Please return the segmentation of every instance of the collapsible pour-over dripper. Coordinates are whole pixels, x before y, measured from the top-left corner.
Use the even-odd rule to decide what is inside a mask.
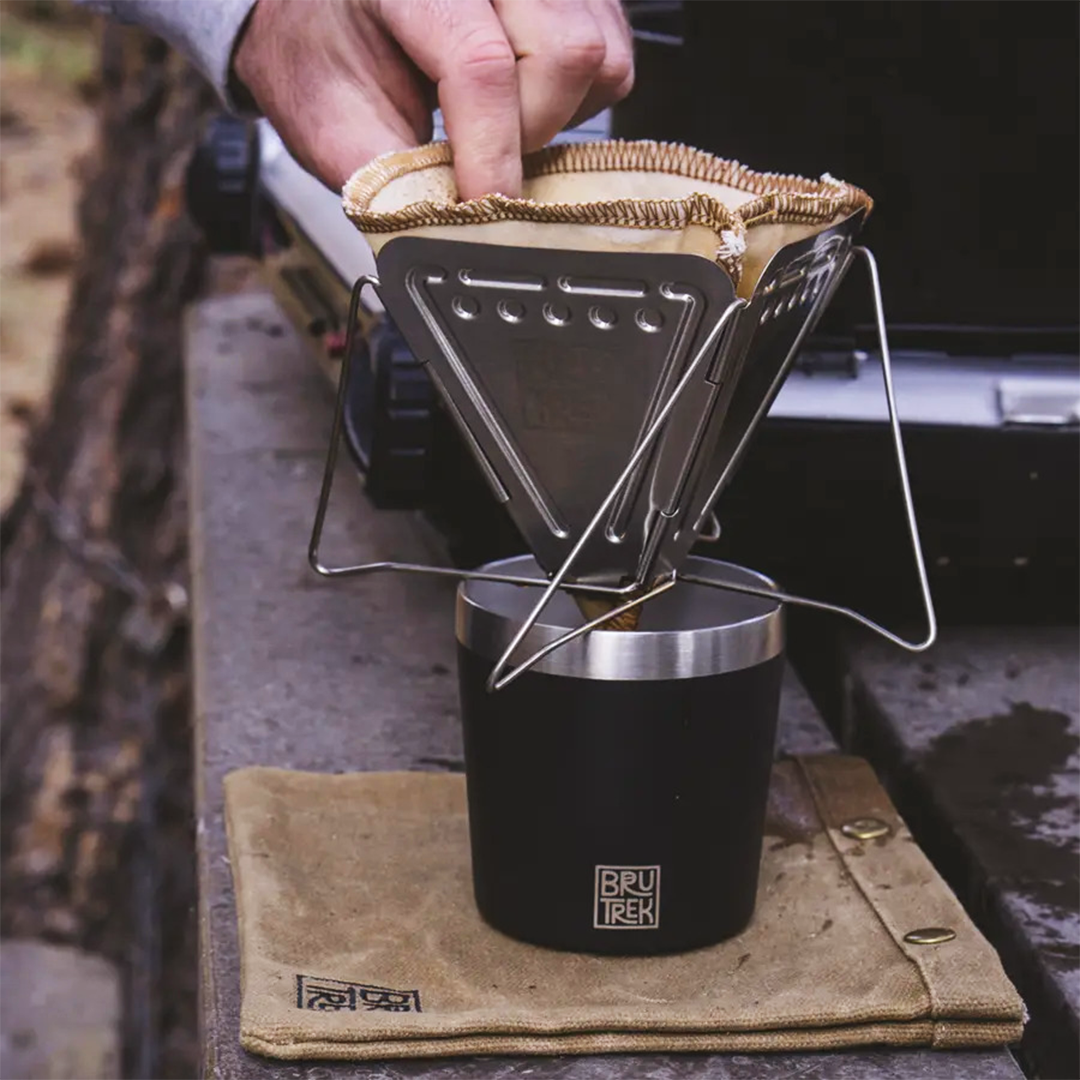
[[[926,648],[935,636],[932,611],[899,437],[876,273],[869,252],[852,247],[864,214],[860,208],[827,226],[784,245],[766,262],[748,298],[738,298],[732,276],[713,261],[688,253],[527,247],[405,234],[388,241],[377,254],[379,280],[357,283],[350,332],[362,287],[372,283],[414,353],[428,370],[499,500],[504,503],[549,579],[544,593],[491,675],[492,688],[504,685],[545,654],[672,586],[693,543],[708,529],[714,504],[731,477],[812,326],[858,252],[871,268],[890,416],[930,631],[925,642],[905,642],[851,610],[774,592],[772,596],[848,615],[910,649]],[[577,592],[606,596],[617,605],[506,672],[510,659],[556,589],[570,585]],[[319,562],[318,547],[336,455],[351,349],[346,349],[335,427],[310,552],[314,569],[328,575],[398,569],[472,576],[456,571],[389,563],[327,569]],[[758,200],[761,217],[778,214],[767,198]]]

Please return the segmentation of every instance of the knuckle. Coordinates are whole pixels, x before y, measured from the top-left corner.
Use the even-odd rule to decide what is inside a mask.
[[[596,81],[612,88],[620,93],[629,94],[634,84],[634,53],[629,49],[618,48],[608,50],[604,60],[604,65],[597,74]]]
[[[603,36],[582,34],[569,37],[562,42],[554,59],[557,66],[567,74],[593,76],[604,68],[607,55],[607,49]]]
[[[484,30],[467,34],[460,44],[456,57],[457,65],[464,75],[471,80],[489,84],[504,84],[512,81],[515,75],[516,59],[508,41]]]
[[[625,64],[613,66],[605,71],[598,80],[606,87],[610,87],[613,93],[620,99],[628,95],[633,88],[635,81],[635,72],[632,60],[628,59]]]

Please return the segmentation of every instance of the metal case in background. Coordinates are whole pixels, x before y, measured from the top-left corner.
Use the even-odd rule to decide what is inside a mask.
[[[753,165],[782,159],[786,169],[815,177],[826,169],[865,188],[877,201],[863,236],[879,259],[905,447],[938,614],[948,621],[1073,621],[1078,617],[1080,528],[1080,341],[1077,110],[1080,99],[1076,6],[1047,3],[847,4],[726,5],[634,0],[628,9],[644,31],[637,44],[638,90],[614,112],[613,135],[679,140]],[[844,283],[785,385],[745,464],[718,509],[724,532],[715,555],[750,563],[796,590],[862,602],[873,614],[905,613],[912,586],[895,526],[900,520],[899,492],[890,473],[869,313],[858,292]]]

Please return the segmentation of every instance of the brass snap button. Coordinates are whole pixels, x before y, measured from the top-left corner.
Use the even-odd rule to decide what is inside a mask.
[[[944,943],[953,940],[956,936],[955,931],[949,928],[939,927],[927,927],[911,931],[904,935],[904,941],[911,944],[927,945]]]
[[[867,817],[852,820],[843,824],[840,831],[847,837],[859,840],[872,840],[890,834],[892,830],[888,824],[877,818]]]

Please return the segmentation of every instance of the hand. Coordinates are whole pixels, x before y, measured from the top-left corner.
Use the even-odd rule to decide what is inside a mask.
[[[469,200],[494,191],[512,197],[521,195],[521,155],[541,148],[568,124],[580,122],[628,94],[634,80],[630,33],[617,0],[257,0],[234,57],[234,72],[298,160],[331,187],[339,190],[354,171],[382,153],[416,146],[431,139],[431,113],[437,99],[454,155],[454,167],[460,198]]]

